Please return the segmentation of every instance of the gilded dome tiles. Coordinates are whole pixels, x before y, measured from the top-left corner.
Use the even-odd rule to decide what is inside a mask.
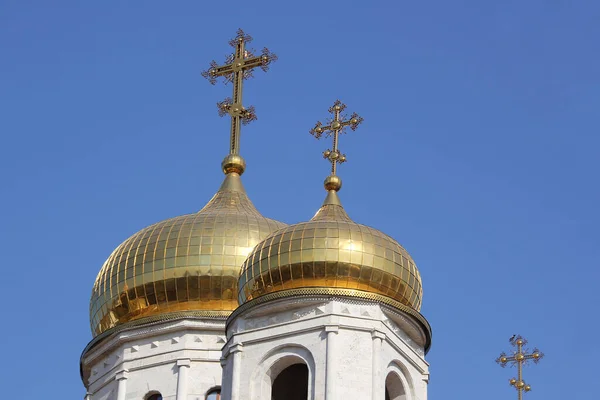
[[[219,190],[207,205],[197,213],[180,216],[156,223],[135,234],[120,245],[110,256],[102,268],[94,284],[90,306],[90,316],[92,332],[97,335],[115,326],[136,319],[177,311],[202,311],[208,315],[225,317],[237,307],[237,282],[240,266],[254,246],[271,233],[286,225],[264,217],[258,212],[246,194],[238,174],[230,172]]]

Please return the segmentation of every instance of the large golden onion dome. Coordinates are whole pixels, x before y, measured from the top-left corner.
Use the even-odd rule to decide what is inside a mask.
[[[272,292],[301,289],[305,292],[340,294],[373,299],[384,297],[392,300],[391,305],[399,303],[416,311],[420,310],[422,298],[422,287],[420,274],[410,254],[392,238],[376,229],[356,223],[350,219],[341,204],[337,192],[342,183],[335,177],[340,184],[330,190],[322,206],[310,221],[288,226],[270,235],[256,246],[243,264],[239,282],[239,304]]]
[[[237,281],[241,265],[253,247],[271,233],[287,225],[261,215],[249,199],[243,187],[240,176],[243,171],[243,159],[238,156],[229,156],[224,162],[223,167],[227,175],[221,187],[211,200],[197,213],[180,216],[162,221],[143,229],[126,240],[113,252],[104,264],[95,281],[90,302],[90,318],[92,331],[95,336],[118,325],[142,318],[159,316],[173,312],[186,312],[201,316],[228,316],[237,306]]]

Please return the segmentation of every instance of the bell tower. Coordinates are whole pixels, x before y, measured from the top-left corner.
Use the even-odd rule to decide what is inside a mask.
[[[348,127],[354,131],[363,120],[356,112],[347,118],[343,114],[346,106],[337,100],[330,109],[332,117],[326,124],[320,122],[309,132],[317,138],[331,137],[334,145],[322,154],[331,164],[331,171],[324,183],[326,194],[323,204],[312,219],[275,231],[255,247],[244,262],[238,283],[238,298],[240,305],[228,318],[226,328],[227,342],[223,348],[223,400],[295,400],[318,399],[426,400],[429,373],[425,355],[431,346],[431,327],[419,312],[422,299],[422,287],[420,274],[411,256],[397,241],[382,232],[368,226],[354,222],[345,211],[338,194],[343,184],[336,168],[347,158],[339,149],[339,139]],[[384,195],[377,195],[371,207],[391,207]]]

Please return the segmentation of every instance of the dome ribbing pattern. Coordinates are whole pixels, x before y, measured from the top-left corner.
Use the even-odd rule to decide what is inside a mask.
[[[263,217],[254,206],[246,194],[238,174],[232,171],[226,177],[220,189],[202,210],[196,213],[180,216],[156,223],[135,234],[121,244],[110,256],[104,264],[94,284],[90,304],[90,320],[93,334],[97,335],[111,328],[129,321],[171,312],[192,311],[209,316],[228,316],[237,306],[237,282],[240,266],[253,247],[271,233],[285,226],[285,224]]]
[[[354,295],[361,297],[369,292],[388,297],[417,311],[420,310],[422,298],[421,277],[415,264],[408,252],[392,238],[373,228],[356,223],[349,218],[342,206],[335,190],[330,190],[323,205],[310,221],[292,225],[273,233],[255,247],[243,264],[239,282],[239,300],[240,304],[268,293],[300,288],[327,289],[335,288],[354,289]]]

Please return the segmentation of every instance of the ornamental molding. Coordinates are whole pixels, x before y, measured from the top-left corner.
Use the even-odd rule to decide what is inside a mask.
[[[234,334],[250,330],[269,327],[274,325],[285,324],[295,321],[312,317],[316,317],[326,313],[326,304],[320,300],[306,301],[294,301],[292,305],[289,305],[284,301],[268,306],[262,307],[246,317],[240,318],[232,328]]]
[[[189,358],[185,358],[183,359],[178,359],[176,362],[177,367],[188,367],[188,369],[191,365],[191,359]]]
[[[427,340],[424,330],[409,317],[387,306],[367,300],[344,297],[307,296],[278,299],[257,305],[245,313],[241,313],[230,325],[227,333],[229,338],[233,335],[252,330],[265,328],[282,324],[287,324],[300,320],[307,320],[325,314],[364,319],[383,323],[400,339],[405,342],[423,358],[424,352],[423,348]]]
[[[425,354],[424,347],[427,341],[426,333],[416,324],[404,315],[386,307],[382,307],[383,316],[382,322],[413,350],[422,358],[423,358]]]
[[[80,362],[81,366],[81,377],[86,386],[92,376],[98,381],[116,367],[125,361],[130,362],[141,356],[145,358],[161,353],[173,351],[199,350],[198,345],[203,348],[212,347],[218,351],[225,342],[224,331],[224,320],[205,319],[183,319],[142,326],[133,327],[129,329],[116,332],[111,336],[105,338],[95,346],[90,348],[82,354]],[[128,347],[126,343],[156,336],[167,336],[167,338],[151,341],[148,348],[143,351],[140,344],[134,344]],[[182,338],[185,333],[189,333],[190,339],[186,340],[189,345],[181,347]],[[128,348],[134,359],[125,360]],[[203,335],[194,335],[194,332],[203,331]],[[168,338],[168,335],[176,332],[180,333]],[[169,346],[177,346],[171,350]]]
[[[112,351],[116,347],[128,342],[145,338],[183,330],[198,331],[198,330],[207,331],[220,331],[224,332],[224,321],[213,320],[186,319],[157,323],[140,327],[132,327],[128,330],[124,330],[106,338],[96,345],[82,354],[82,363],[89,363],[97,359],[99,354],[102,355]],[[139,346],[134,346],[134,352],[139,350]],[[158,347],[157,343],[154,347]]]
[[[115,380],[119,381],[128,379],[129,375],[129,371],[125,369],[116,374],[115,376]]]
[[[399,352],[409,357],[420,360],[424,360],[425,352],[424,346],[428,341],[428,335],[423,328],[413,317],[391,307],[368,300],[352,298],[313,296],[277,299],[257,305],[246,313],[240,314],[230,326],[227,333],[229,338],[239,335],[246,338],[247,344],[298,334],[319,329],[324,329],[334,321],[324,321],[320,325],[317,320],[310,328],[305,324],[295,326],[295,322],[306,322],[325,316],[342,318],[333,323],[342,329],[375,331],[373,338],[380,338],[388,343]],[[268,337],[248,341],[246,334],[252,331],[256,332],[276,326],[285,326],[287,331],[275,335],[271,332]],[[349,318],[366,321],[367,328],[364,322],[355,324],[343,318]],[[422,370],[422,366],[416,360],[415,365],[417,369]]]
[[[352,289],[336,288],[313,287],[309,288],[288,289],[265,294],[240,305],[227,319],[226,330],[229,336],[238,333],[245,328],[243,323],[237,323],[237,319],[247,317],[249,313],[253,313],[265,309],[264,305],[269,304],[268,310],[282,303],[290,306],[309,299],[325,302],[342,302],[351,305],[358,305],[377,304],[382,308],[393,310],[404,315],[415,322],[423,333],[425,338],[423,342],[424,354],[428,351],[431,344],[431,328],[427,320],[417,311],[391,298],[379,294]],[[349,315],[353,313],[349,306],[343,314]]]
[[[401,328],[393,321],[387,318],[383,322],[384,325],[398,338],[417,354],[421,357],[424,357],[424,352],[406,332]]]

